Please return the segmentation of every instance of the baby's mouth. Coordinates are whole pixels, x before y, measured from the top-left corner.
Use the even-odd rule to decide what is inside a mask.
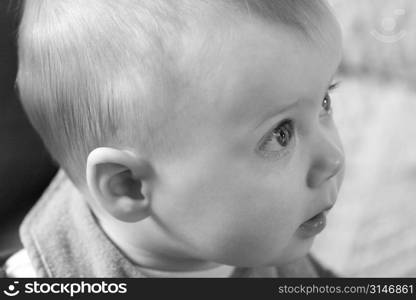
[[[329,209],[325,209],[327,210],[322,211],[306,221],[300,225],[297,231],[302,238],[308,238],[313,237],[322,232],[326,225],[326,215]]]

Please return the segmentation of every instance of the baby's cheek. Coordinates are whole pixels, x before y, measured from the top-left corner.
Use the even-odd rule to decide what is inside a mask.
[[[218,258],[221,258],[223,263],[228,263],[240,265],[246,263],[253,265],[259,264],[265,262],[272,257],[278,256],[293,238],[294,231],[293,220],[290,219],[290,212],[283,207],[279,207],[277,199],[270,199],[269,195],[240,191],[242,192],[234,195],[234,201],[224,206],[222,211],[217,214],[218,218],[215,222],[211,224],[208,236],[211,241],[213,250]]]
[[[237,222],[224,229],[220,229],[211,241],[213,242],[213,248],[215,260],[223,263],[235,265],[250,266],[260,265],[268,262],[272,258],[279,257],[290,242],[292,238],[291,234],[283,228],[278,228],[271,230],[268,225],[264,226],[260,217],[256,222],[251,222],[251,228],[249,222],[240,226]]]

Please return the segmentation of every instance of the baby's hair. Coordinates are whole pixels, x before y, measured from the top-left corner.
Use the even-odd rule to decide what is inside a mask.
[[[179,69],[178,62],[183,50],[182,36],[192,24],[197,24],[201,14],[211,11],[216,17],[228,19],[245,16],[283,23],[309,35],[311,28],[318,27],[320,16],[328,10],[325,2],[316,0],[143,0],[32,0],[24,2],[18,42],[19,68],[17,82],[22,103],[32,123],[53,157],[67,173],[74,183],[83,184],[85,180],[85,164],[89,153],[96,147],[109,146],[118,148],[139,147],[141,151],[154,155],[164,152],[174,140],[166,138],[173,129],[164,127],[165,120],[175,113],[175,103],[181,96],[181,87],[187,84]]]

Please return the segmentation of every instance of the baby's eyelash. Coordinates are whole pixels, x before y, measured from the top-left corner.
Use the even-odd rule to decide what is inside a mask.
[[[328,91],[332,91],[336,89],[340,86],[341,82],[342,81],[337,81],[333,83],[328,87]]]
[[[269,159],[279,159],[289,153],[295,142],[295,132],[294,121],[290,119],[285,119],[274,126],[272,130],[263,138],[258,147],[259,154],[264,158]],[[273,142],[278,149],[273,149],[272,144]]]

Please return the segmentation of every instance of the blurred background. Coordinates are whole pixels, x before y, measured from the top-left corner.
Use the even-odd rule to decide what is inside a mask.
[[[380,277],[391,276],[416,277],[416,0],[332,0],[331,4],[344,32],[344,59],[339,73],[340,86],[333,94],[334,117],[344,144],[347,161],[345,180],[336,205],[328,216],[328,225],[325,231],[318,236],[312,251],[326,265],[342,275]]]
[[[25,214],[40,196],[57,170],[43,146],[40,139],[33,129],[25,115],[18,100],[14,86],[15,78],[17,70],[16,33],[18,14],[18,0],[0,0],[0,264],[12,253],[21,247],[17,232],[19,224]]]

